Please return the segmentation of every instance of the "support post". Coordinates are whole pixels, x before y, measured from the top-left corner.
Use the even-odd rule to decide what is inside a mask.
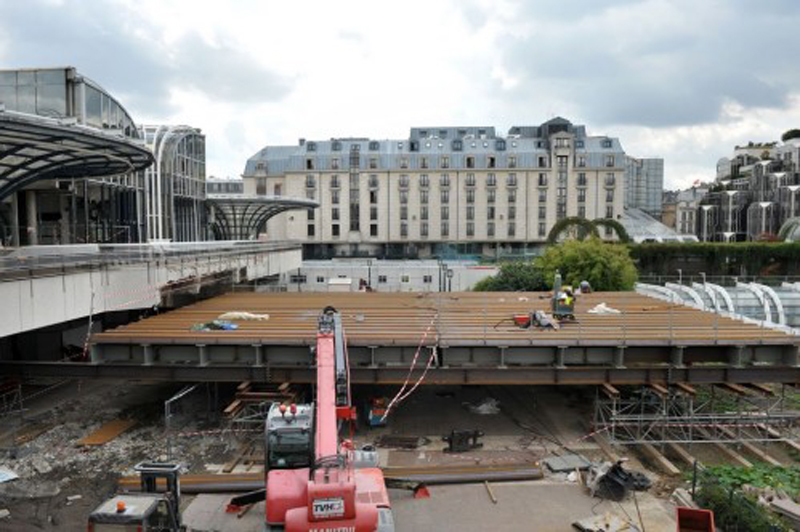
[[[26,206],[27,232],[28,236],[28,245],[38,245],[39,242],[38,237],[38,216],[36,198],[36,190],[25,190]]]
[[[264,355],[263,346],[260,344],[254,344],[253,346],[255,354],[255,366],[259,366],[259,367],[264,365]]]
[[[142,345],[143,350],[143,354],[144,364],[148,366],[153,364],[155,360],[154,351],[151,345],[147,344]]]
[[[784,365],[791,367],[796,367],[800,366],[800,346],[791,346],[786,348],[786,351],[784,355]]]
[[[101,352],[99,346],[96,344],[92,344],[90,347],[90,360],[92,364],[99,364],[103,362]]]
[[[674,368],[684,368],[684,356],[685,346],[676,346],[672,348],[671,357],[671,366]]]
[[[370,355],[370,362],[369,367],[372,368],[376,368],[377,366],[376,361],[375,354],[377,347],[378,346],[368,346],[369,351]]]
[[[626,346],[619,346],[615,348],[613,360],[613,366],[616,368],[621,369],[625,368],[624,362],[625,358],[625,354]]]
[[[556,348],[555,357],[555,362],[554,366],[560,369],[566,367],[565,362],[565,358],[567,347],[565,346],[560,346]]]
[[[199,356],[199,364],[202,366],[207,366],[209,361],[208,360],[207,346],[202,344],[197,345]]]
[[[739,368],[743,366],[743,357],[745,346],[741,345],[738,345],[733,347],[730,351],[729,356],[729,363],[732,367]]]
[[[506,364],[505,363],[505,352],[507,348],[507,346],[499,346],[500,355],[499,364],[498,368],[503,368],[503,369],[507,368]]]

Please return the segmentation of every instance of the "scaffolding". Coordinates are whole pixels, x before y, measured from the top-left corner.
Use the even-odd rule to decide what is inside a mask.
[[[777,390],[763,386],[716,385],[697,389],[684,384],[668,387],[655,384],[618,390],[610,386],[597,387],[594,414],[594,433],[605,433],[611,443],[626,445],[636,444],[758,442],[797,441],[800,436],[799,428],[800,412],[794,410],[787,394],[787,385],[781,385]]]

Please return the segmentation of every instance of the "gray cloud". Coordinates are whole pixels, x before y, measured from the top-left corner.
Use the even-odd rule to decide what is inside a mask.
[[[169,101],[169,90],[174,89],[190,89],[202,92],[212,99],[235,102],[276,101],[286,96],[292,90],[290,81],[259,65],[248,55],[227,45],[212,46],[196,34],[190,34],[167,47],[154,27],[119,4],[104,2],[68,2],[58,5],[37,0],[24,2],[0,2],[0,38],[7,52],[0,62],[7,68],[44,66],[75,66],[79,71],[102,85],[121,100],[122,104],[134,114],[146,114],[155,117],[169,115],[173,109]]]
[[[499,56],[505,71],[520,81],[515,87],[502,94],[512,107],[529,106],[551,99],[573,104],[583,118],[597,125],[621,124],[660,127],[709,123],[717,120],[726,101],[734,101],[746,107],[783,108],[800,83],[800,71],[795,67],[796,29],[800,23],[800,3],[783,0],[767,1],[756,5],[742,1],[709,3],[618,0],[570,0],[550,3],[520,2],[517,24],[530,29],[526,35],[503,36],[498,40]],[[468,17],[474,17],[472,5]]]

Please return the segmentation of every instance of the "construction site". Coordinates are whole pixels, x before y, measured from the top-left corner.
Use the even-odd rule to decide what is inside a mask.
[[[691,495],[715,467],[780,468],[796,476],[800,454],[798,337],[785,330],[634,292],[584,293],[560,316],[552,293],[264,293],[230,292],[92,334],[81,356],[57,360],[3,360],[4,385],[0,469],[2,530],[264,530],[577,530],[708,530],[678,526],[678,508],[698,508]],[[796,477],[783,493],[758,492],[787,517],[796,509]],[[748,530],[746,523],[716,523],[720,530]]]

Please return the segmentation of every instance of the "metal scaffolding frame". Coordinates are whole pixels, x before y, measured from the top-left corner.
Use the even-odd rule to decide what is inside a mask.
[[[602,387],[597,388],[594,413],[594,432],[606,433],[611,443],[624,445],[678,443],[700,443],[796,441],[800,436],[800,412],[787,408],[786,384],[782,384],[779,392],[770,395],[765,388],[750,393],[731,391],[719,386],[711,386],[698,392],[687,386],[640,386],[613,393]]]

